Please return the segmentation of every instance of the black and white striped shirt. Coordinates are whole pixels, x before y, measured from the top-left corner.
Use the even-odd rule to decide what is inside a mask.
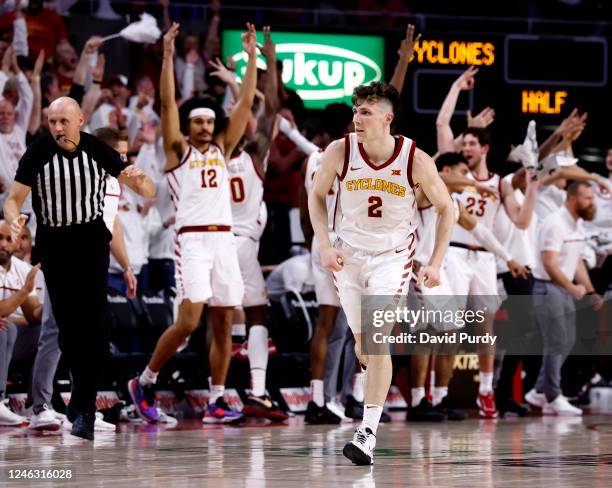
[[[81,132],[79,146],[72,152],[62,150],[51,136],[40,138],[30,146],[20,161],[15,180],[30,187],[32,191],[32,201],[38,224],[51,227],[62,227],[87,223],[102,217],[106,185],[105,181],[108,174],[117,177],[125,165],[119,154],[110,147],[93,136]]]

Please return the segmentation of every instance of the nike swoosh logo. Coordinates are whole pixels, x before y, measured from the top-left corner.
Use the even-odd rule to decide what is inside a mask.
[[[356,167],[350,167],[351,170],[357,170],[362,169],[362,167],[354,168]]]
[[[395,250],[395,253],[400,253],[408,249],[406,248],[399,250]]]

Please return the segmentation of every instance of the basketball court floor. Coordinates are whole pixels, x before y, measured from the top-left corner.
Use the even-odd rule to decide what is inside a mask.
[[[65,433],[34,434],[23,428],[0,428],[0,486],[149,487],[171,487],[212,486],[220,488],[307,487],[356,488],[383,487],[482,487],[537,488],[575,487],[606,488],[612,487],[612,416],[589,415],[582,418],[535,417],[524,419],[477,420],[436,424],[406,424],[401,413],[393,413],[393,422],[380,426],[374,467],[354,467],[341,454],[344,443],[351,438],[354,425],[326,426],[305,426],[301,416],[290,419],[287,425],[271,425],[253,420],[241,427],[204,426],[197,420],[180,421],[175,427],[123,424],[117,433],[96,433],[95,443],[80,440]],[[72,470],[72,480],[9,480],[10,470],[25,469]]]

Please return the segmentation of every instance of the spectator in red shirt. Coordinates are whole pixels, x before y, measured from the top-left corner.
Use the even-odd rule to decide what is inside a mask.
[[[50,54],[55,52],[57,46],[60,41],[67,39],[67,32],[62,18],[54,11],[43,7],[43,0],[30,0],[25,15],[27,25],[28,33],[29,56],[32,60],[36,59],[40,50],[45,49],[45,52]],[[15,12],[8,12],[0,17],[0,32],[11,30],[15,16]]]

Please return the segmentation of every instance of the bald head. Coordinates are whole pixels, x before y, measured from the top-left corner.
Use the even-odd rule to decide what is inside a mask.
[[[73,98],[69,97],[60,97],[55,100],[49,105],[49,111],[55,111],[59,110],[73,112],[80,116],[81,112],[81,109],[78,103]]]
[[[51,103],[48,109],[49,130],[59,146],[68,151],[75,150],[80,140],[80,130],[84,122],[84,119],[79,104],[73,99],[69,97],[60,97]]]

